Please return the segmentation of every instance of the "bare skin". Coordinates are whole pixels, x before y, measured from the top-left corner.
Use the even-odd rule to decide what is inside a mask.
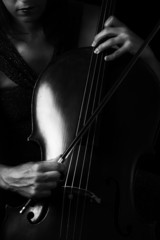
[[[50,196],[50,195],[52,191],[57,185],[59,181],[61,176],[61,172],[65,171],[64,170],[64,165],[57,162],[59,158],[58,158],[48,161],[44,161],[36,163],[31,162],[14,167],[6,167],[2,165],[0,165],[0,184],[2,188],[18,193],[23,196],[27,197],[28,198],[34,198],[32,197],[40,198]]]
[[[41,1],[33,0],[32,5],[36,7],[32,14],[25,15],[21,9],[30,5],[27,2],[18,0],[17,1],[9,0],[3,0],[4,4],[13,17],[14,21],[14,25],[16,29],[18,29],[20,33],[17,36],[17,38],[14,38],[9,35],[8,36],[15,47],[19,53],[30,67],[39,75],[48,64],[51,59],[53,55],[54,49],[52,45],[47,41],[41,26],[38,21],[39,18],[44,11],[47,0],[39,0]],[[0,82],[0,87],[11,87],[17,85],[14,83],[2,73],[0,72],[1,81]]]
[[[0,187],[16,192],[21,195],[30,198],[48,197],[57,185],[60,179],[61,173],[64,172],[65,168],[63,164],[58,163],[59,157],[47,161],[40,161],[35,163],[31,162],[14,167],[9,167],[4,165],[0,165]],[[7,0],[3,0],[4,4],[12,4],[8,6],[13,7],[11,12],[15,20],[16,27],[23,29],[23,34],[21,34],[20,38],[14,39],[10,38],[17,50],[28,64],[39,74],[47,65],[50,60],[54,50],[52,46],[47,41],[41,27],[38,23],[37,18],[30,19],[30,21],[26,21],[26,19],[16,15],[14,11],[15,4],[21,3],[20,0],[15,1]],[[110,47],[114,47],[116,51],[111,55],[105,56],[105,61],[110,61],[115,59],[126,52],[130,52],[134,55],[141,45],[143,41],[124,24],[114,17],[112,17],[106,20],[103,30],[94,37],[92,45],[95,49],[95,54],[98,54]],[[160,64],[156,59],[151,49],[147,47],[141,56],[152,68],[160,79]],[[15,87],[16,85],[2,73],[0,73],[0,88]],[[99,45],[100,40],[104,40],[106,36],[115,36],[110,39],[102,41]],[[83,44],[87,46],[91,44],[89,39]],[[45,5],[45,0],[38,0],[40,2]],[[32,1],[37,4],[36,0]]]
[[[115,50],[112,54],[105,56],[105,60],[108,61],[112,61],[127,52],[129,52],[134,55],[139,49],[143,43],[143,40],[128,28],[125,24],[118,20],[115,16],[110,16],[106,21],[104,25],[104,29],[99,33],[95,36],[92,46],[95,47],[95,51],[94,49],[95,54],[98,54],[106,49],[111,47],[115,49]],[[147,46],[143,51],[140,56],[153,70],[156,74],[160,82],[160,63],[156,58],[153,52],[149,46]],[[101,41],[103,38],[111,36],[113,37],[111,38],[99,45],[100,39]]]
[[[12,15],[15,22],[15,27],[20,30],[21,34],[17,36],[17,39],[8,36],[22,57],[37,74],[40,74],[42,70],[46,67],[50,60],[54,51],[53,47],[47,41],[41,27],[38,22],[38,19],[45,6],[47,0],[33,0],[34,5],[39,4],[36,13],[38,15],[29,15],[29,16],[21,14],[17,15],[17,8],[22,8],[27,6],[25,1],[17,0],[3,0],[4,3],[8,10]],[[21,195],[29,198],[33,198],[46,197],[50,195],[54,187],[56,187],[61,175],[64,170],[64,166],[58,162],[59,156],[55,159],[51,159],[47,161],[40,161],[36,163],[30,162],[14,167],[9,167],[4,165],[0,165],[0,186],[5,189],[11,191],[16,192]],[[0,88],[12,87],[16,86],[4,73],[0,73]]]

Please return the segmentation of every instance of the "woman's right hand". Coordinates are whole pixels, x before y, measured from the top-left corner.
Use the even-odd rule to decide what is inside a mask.
[[[0,186],[5,189],[8,190],[19,193],[21,195],[28,198],[38,198],[50,196],[50,195],[52,191],[57,185],[60,179],[61,175],[64,171],[65,166],[57,161],[59,158],[55,159],[52,159],[52,160],[36,162],[36,163],[31,162],[20,165],[19,166],[11,167],[0,165]]]

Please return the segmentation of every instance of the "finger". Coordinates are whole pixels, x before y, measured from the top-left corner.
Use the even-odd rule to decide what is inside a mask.
[[[35,197],[38,198],[45,198],[51,196],[52,191],[51,190],[47,190],[42,192],[41,192],[36,195]]]
[[[52,182],[52,183],[56,181],[60,181],[59,180],[61,177],[61,173],[57,171],[49,171],[44,173],[40,175],[39,175],[36,181],[36,182],[41,183],[45,183]]]
[[[110,48],[117,48],[117,45],[121,43],[122,45],[124,41],[121,41],[123,40],[119,37],[121,36],[116,36],[118,37],[111,38],[106,41],[98,46],[94,51],[95,54],[99,54],[101,52]]]
[[[53,159],[48,160],[50,163],[55,162],[58,164],[56,166],[59,168],[57,170],[61,171],[59,172],[64,172],[65,170],[65,163],[63,157],[62,159],[62,155],[59,155],[59,156]]]
[[[40,189],[33,187],[27,188],[29,187],[21,189],[17,192],[19,192],[19,194],[25,197],[30,198],[37,198],[46,197],[51,195],[51,189],[48,189],[44,188],[40,190]]]
[[[112,26],[118,27],[122,27],[126,25],[114,16],[110,16],[105,22],[104,25],[104,27],[112,27],[110,26],[114,27]]]
[[[50,181],[52,182],[49,182],[45,183],[47,182],[40,184],[38,184],[35,189],[35,192],[41,192],[50,190],[56,188],[58,184],[58,182],[53,181],[55,182]]]
[[[115,17],[114,16],[110,16],[105,22],[104,25],[105,27],[109,27],[112,23],[113,22]]]
[[[62,163],[55,162],[54,160],[50,160],[48,161],[42,161],[39,165],[38,171],[42,172],[55,171],[63,172],[65,167]]]
[[[92,47],[94,47],[102,40],[106,38],[113,37],[114,37],[118,35],[122,32],[122,29],[118,28],[106,28],[104,29],[95,36],[94,39],[93,44],[92,42]]]
[[[104,60],[107,61],[111,61],[119,57],[125,53],[128,52],[129,44],[129,42],[126,43],[118,49],[111,54],[108,55],[104,57]]]
[[[45,198],[51,196],[52,190],[51,192],[51,188],[50,190],[45,190],[41,191],[33,192],[30,194],[30,198]]]
[[[23,192],[26,192],[28,195],[29,193],[31,197],[37,197],[48,196],[50,195],[52,190],[56,188],[58,184],[57,182],[48,182],[50,183],[37,184],[36,186],[32,186],[28,191],[26,188],[26,191],[24,189]]]

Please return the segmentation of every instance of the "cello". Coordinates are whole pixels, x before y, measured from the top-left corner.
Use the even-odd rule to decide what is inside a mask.
[[[113,91],[110,91],[119,78],[121,71],[129,60],[131,56],[126,56],[107,66],[102,62],[103,56],[94,56],[91,48],[68,52],[47,68],[38,81],[35,87],[32,104],[33,130],[30,139],[36,141],[41,145],[42,153],[42,159],[50,159],[62,154],[60,161],[67,164],[67,173],[64,181],[53,193],[52,197],[38,201],[30,199],[24,207],[8,208],[6,216],[1,233],[2,239],[48,239],[95,239],[104,237],[112,239],[147,239],[148,235],[147,227],[137,215],[134,206],[133,191],[135,167],[138,158],[152,148],[152,143],[159,119],[159,89],[157,85],[156,78],[150,70],[146,68],[144,63],[138,60],[116,92],[112,99]],[[109,102],[108,97],[102,112],[100,111],[103,100],[109,91]],[[102,11],[101,17],[104,23],[105,15]],[[102,10],[107,9],[102,4]],[[123,66],[119,63],[123,60]]]

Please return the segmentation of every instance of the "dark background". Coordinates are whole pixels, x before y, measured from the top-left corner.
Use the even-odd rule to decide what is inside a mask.
[[[159,21],[160,23],[160,10],[158,2],[160,1],[156,0],[147,1],[143,0],[111,0],[113,1],[115,6],[113,14],[114,15],[121,21],[125,23],[128,27],[145,40],[148,37],[158,24]],[[145,158],[145,166],[147,170],[149,169],[153,172],[159,175],[160,175],[159,165],[160,153],[160,133],[159,133],[155,148],[156,154],[156,156],[152,160],[152,164],[151,166],[151,161],[149,158],[148,163]],[[154,53],[160,62],[160,28],[157,33],[150,43],[150,45]],[[101,6],[102,0],[73,0],[76,1],[91,4],[95,4],[99,6]],[[110,2],[112,1],[107,0]]]
[[[157,0],[146,1],[144,0],[111,0],[113,1],[108,1],[115,5],[114,12],[113,14],[116,16],[130,28],[140,36],[145,39],[151,32],[160,19],[160,10],[159,5]],[[158,31],[158,32],[151,43],[151,45],[155,53],[160,60],[160,52],[159,48],[160,36],[160,31]],[[100,6],[102,2],[102,0],[78,0],[80,2],[99,5]]]
[[[142,33],[143,34],[147,34],[160,18],[160,11],[158,1],[154,0],[149,1],[141,0],[107,0],[110,2],[115,5],[115,7],[114,14],[121,18],[121,20],[126,22],[126,24],[130,24],[131,25],[133,29],[137,29],[137,31]],[[100,6],[102,2],[102,0],[78,0],[79,1],[91,4],[95,4]],[[76,0],[74,0],[74,1],[78,1]]]

